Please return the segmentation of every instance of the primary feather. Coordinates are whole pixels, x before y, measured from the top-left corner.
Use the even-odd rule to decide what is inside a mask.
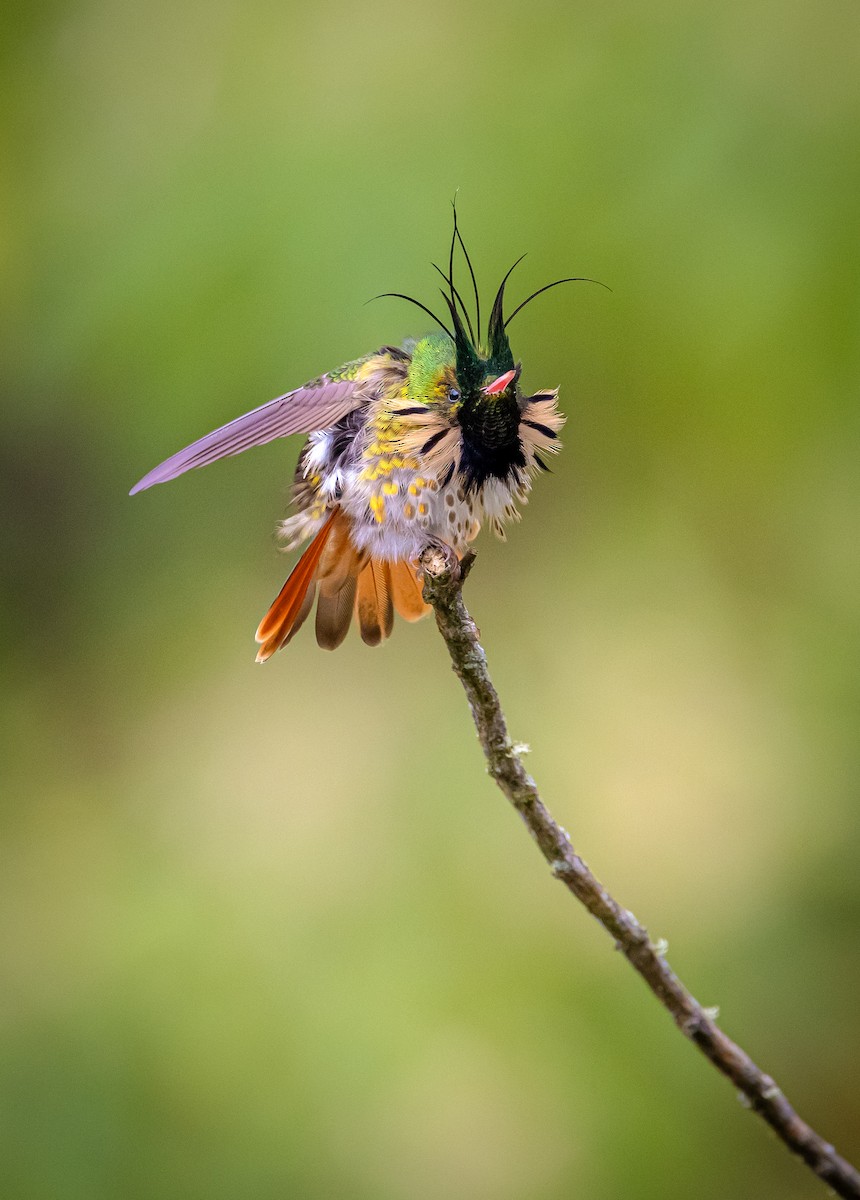
[[[213,431],[173,455],[143,477],[129,492],[133,495],[157,484],[169,481],[191,469],[206,466],[220,459],[295,433],[304,433],[334,423],[362,401],[356,398],[356,381],[348,380],[328,381],[318,386],[300,388],[274,399]]]

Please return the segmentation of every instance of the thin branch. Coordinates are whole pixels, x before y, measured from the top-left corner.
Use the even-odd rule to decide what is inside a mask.
[[[607,930],[620,950],[671,1015],[680,1029],[735,1086],[750,1105],[773,1129],[781,1140],[842,1198],[860,1199],[860,1173],[799,1117],[772,1078],[764,1073],[743,1050],[717,1027],[714,1020],[685,987],[668,965],[662,947],[651,943],[647,930],[610,895],[575,851],[569,837],[549,813],[509,737],[499,699],[488,672],[486,657],[474,622],[464,604],[461,589],[475,556],[470,553],[459,564],[450,548],[434,542],[421,555],[425,600],[433,606],[438,627],[447,645],[453,666],[465,690],[490,774],[520,815],[553,873]]]

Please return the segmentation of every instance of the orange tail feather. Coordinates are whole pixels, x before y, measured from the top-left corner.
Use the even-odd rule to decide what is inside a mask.
[[[298,618],[307,615],[311,604],[306,604],[308,592],[314,582],[317,568],[328,539],[336,513],[334,513],[317,534],[294,568],[277,597],[260,623],[256,633],[256,641],[262,645],[256,657],[258,662],[265,662],[287,641]]]
[[[405,559],[391,564],[392,595],[395,608],[400,616],[407,621],[412,622],[419,620],[429,612],[430,608],[423,599],[421,586],[412,565]]]
[[[390,568],[388,563],[382,560],[371,559],[359,574],[355,610],[362,639],[369,645],[375,646],[390,636],[393,626],[394,613],[392,604]]]
[[[358,576],[366,560],[366,556],[355,547],[351,539],[349,521],[342,515],[333,525],[332,534],[320,563],[317,576],[319,596],[317,604],[316,625],[317,644],[322,648],[332,650],[338,647],[344,640],[351,624]]]

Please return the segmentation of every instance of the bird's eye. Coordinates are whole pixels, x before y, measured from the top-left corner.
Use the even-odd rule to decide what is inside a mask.
[[[460,391],[456,388],[453,387],[448,389],[448,398],[452,403],[458,401],[460,398]]]

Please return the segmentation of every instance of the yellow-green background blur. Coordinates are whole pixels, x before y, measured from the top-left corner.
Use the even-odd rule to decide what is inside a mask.
[[[400,301],[364,302],[386,289],[436,296],[430,260],[446,256],[453,192],[487,299],[516,255],[530,251],[510,283],[511,304],[557,275],[591,275],[614,288],[573,285],[539,298],[511,326],[526,388],[559,385],[568,420],[563,451],[504,546],[484,534],[468,592],[512,726],[553,810],[602,879],[669,946],[672,965],[823,1134],[860,1158],[860,625],[858,335],[860,13],[854,0],[613,3],[286,5],[257,0],[135,4],[38,4],[3,16],[2,312],[3,825],[1,848],[2,1195],[13,1200],[316,1200],[613,1200],[617,1197],[797,1200],[825,1195],[679,1034],[597,927],[554,882],[485,773],[464,700],[432,622],[404,627],[379,651],[352,637],[335,656],[318,651],[309,630],[264,669],[254,665],[253,630],[289,568],[272,541],[300,441],[274,444],[129,500],[128,487],[158,461],[211,428],[339,362],[428,326]]]

